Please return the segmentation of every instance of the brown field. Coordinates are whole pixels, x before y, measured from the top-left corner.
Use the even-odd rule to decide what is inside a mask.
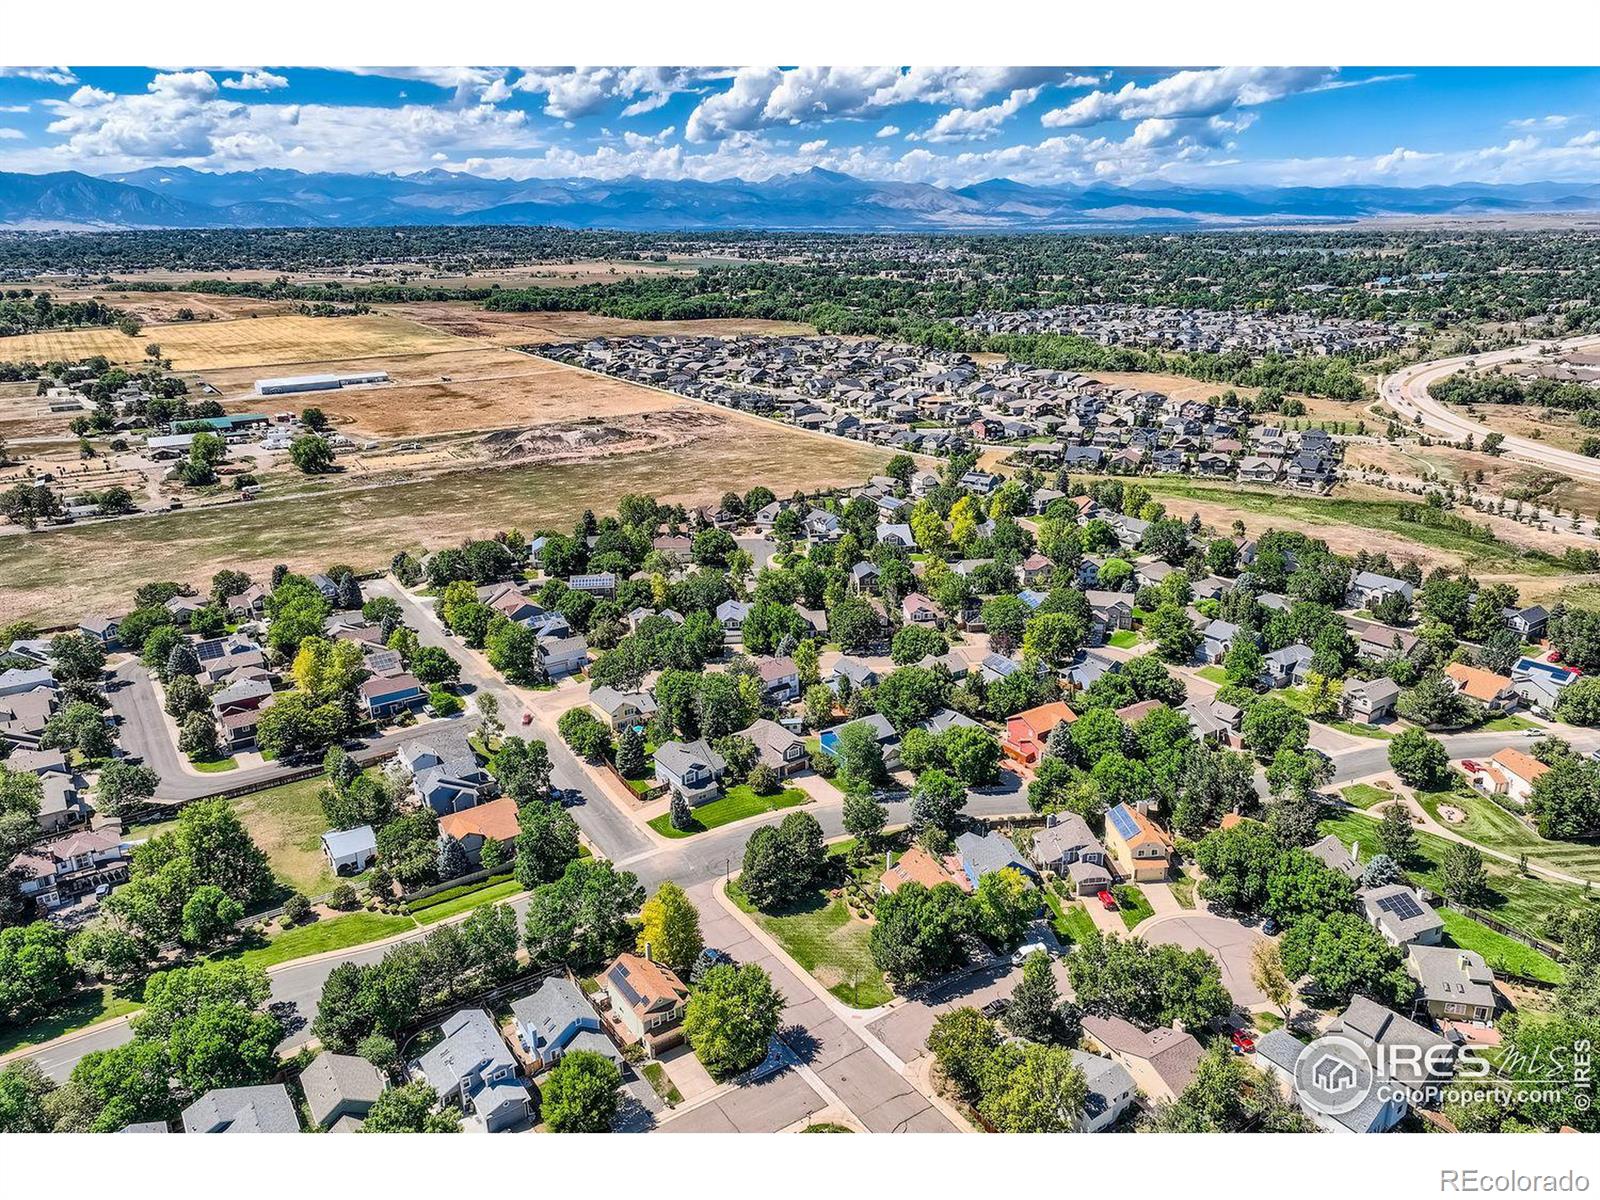
[[[202,586],[223,566],[264,577],[277,561],[304,570],[346,561],[359,568],[381,566],[401,547],[435,547],[506,529],[567,528],[587,508],[610,513],[625,492],[648,492],[670,502],[711,503],[728,490],[763,481],[777,493],[862,482],[886,463],[887,450],[806,434],[777,424],[694,405],[699,427],[688,436],[657,449],[621,453],[595,461],[547,462],[366,481],[353,474],[308,482],[289,499],[259,501],[38,533],[0,536],[0,623],[24,616],[47,623],[75,620],[87,611],[125,611],[133,588],[145,580],[176,579]]]
[[[428,329],[395,315],[376,314],[346,318],[315,318],[292,315],[146,326],[137,338],[129,338],[113,329],[60,330],[0,339],[0,361],[75,359],[101,354],[115,362],[139,362],[148,343],[158,343],[177,371],[199,371],[236,366],[289,367],[374,356],[414,354],[463,348],[461,340]]]
[[[688,273],[705,262],[728,261],[677,256],[666,262],[646,262],[599,260],[539,263],[467,274],[440,273],[435,266],[417,263],[389,264],[345,270],[282,272],[268,269],[223,271],[171,271],[119,272],[110,277],[114,283],[162,284],[176,288],[195,281],[270,283],[282,277],[296,284],[334,283],[351,288],[377,284],[414,283],[458,288],[572,286],[633,276]],[[94,280],[46,276],[29,281],[53,291],[102,294],[107,285],[98,275]],[[247,298],[206,297],[210,300]]]
[[[1445,446],[1403,447],[1384,445],[1351,444],[1345,453],[1348,465],[1379,468],[1397,476],[1421,477],[1429,470],[1446,482],[1470,481],[1474,487],[1499,495],[1534,482],[1541,474],[1540,468],[1528,463]],[[1557,505],[1566,510],[1577,509],[1590,517],[1600,510],[1600,482],[1566,479],[1538,497],[1541,506]]]
[[[507,313],[486,311],[472,305],[453,301],[392,306],[386,309],[436,330],[506,346],[570,341],[600,336],[620,337],[642,334],[692,336],[731,336],[743,333],[759,333],[777,336],[814,334],[809,325],[788,322],[749,320],[633,321],[576,312]]]
[[[1511,435],[1545,441],[1558,448],[1577,451],[1584,437],[1593,433],[1582,427],[1571,414],[1523,405],[1473,405],[1469,406],[1452,406],[1453,410],[1492,429]]]

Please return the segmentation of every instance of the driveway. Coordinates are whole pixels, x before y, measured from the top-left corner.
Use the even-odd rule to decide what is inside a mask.
[[[1180,915],[1151,917],[1136,930],[1139,936],[1152,943],[1176,945],[1186,950],[1205,949],[1220,962],[1222,981],[1237,1005],[1248,1008],[1267,1003],[1266,998],[1251,980],[1251,947],[1263,935],[1256,929],[1247,927],[1234,920],[1199,912],[1186,912]]]

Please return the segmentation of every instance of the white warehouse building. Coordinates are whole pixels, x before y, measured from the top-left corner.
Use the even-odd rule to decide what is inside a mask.
[[[311,391],[334,390],[348,386],[386,382],[390,379],[384,370],[344,375],[322,374],[256,380],[255,387],[257,394],[264,396],[288,394]]]

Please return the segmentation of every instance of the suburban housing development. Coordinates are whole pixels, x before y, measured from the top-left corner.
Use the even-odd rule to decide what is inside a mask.
[[[623,202],[564,179],[522,193],[468,171],[232,173],[153,164],[101,180],[120,206],[90,221],[91,187],[0,201],[0,1133],[1017,1133],[1599,1133],[1585,1051],[1600,1014],[1600,239],[1557,203],[1594,207],[1592,183],[1400,199],[1373,215],[1342,189],[1099,197],[989,177],[961,188],[905,184],[901,212],[830,169],[689,193],[639,177]],[[709,140],[715,115],[682,80],[633,115],[675,103]],[[277,79],[199,73],[231,94],[280,91]],[[360,219],[324,207],[340,188],[363,197]]]

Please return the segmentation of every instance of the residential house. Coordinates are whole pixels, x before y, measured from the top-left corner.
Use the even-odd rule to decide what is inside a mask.
[[[1537,713],[1547,716],[1553,714],[1562,691],[1578,678],[1578,673],[1567,668],[1530,658],[1522,658],[1512,667],[1511,678],[1513,688],[1522,702]],[[4,677],[0,677],[1,685]]]
[[[1357,898],[1369,923],[1392,945],[1397,947],[1418,944],[1430,946],[1439,944],[1443,934],[1443,924],[1437,913],[1416,890],[1404,884],[1396,883],[1375,887],[1358,889]]]
[[[888,719],[880,714],[874,713],[831,729],[825,730],[819,735],[819,745],[823,752],[833,755],[838,753],[839,735],[843,729],[856,725],[864,725],[871,730],[878,745],[886,767],[892,770],[898,767],[901,738]]]
[[[83,618],[78,625],[78,631],[86,636],[94,639],[104,647],[110,647],[116,644],[120,625],[118,619],[102,615],[94,615]]]
[[[1109,810],[1106,817],[1104,842],[1117,863],[1122,874],[1135,882],[1160,881],[1167,879],[1172,848],[1170,837],[1147,816],[1124,803],[1119,803]]]
[[[348,830],[327,832],[320,838],[323,852],[332,870],[338,875],[360,874],[376,861],[376,835],[371,825],[363,825]]]
[[[1368,724],[1375,724],[1391,715],[1401,691],[1399,685],[1389,678],[1381,676],[1371,680],[1348,682],[1343,691],[1342,704],[1346,716],[1353,720]]]
[[[1478,952],[1452,947],[1413,944],[1407,947],[1405,968],[1419,983],[1419,999],[1430,1017],[1439,1022],[1463,1022],[1486,1027],[1493,1023],[1497,1006],[1494,975]]]
[[[567,581],[568,587],[572,590],[607,598],[615,595],[618,581],[616,575],[608,572],[573,575]]]
[[[944,615],[943,610],[932,600],[918,592],[909,592],[901,602],[901,610],[903,621],[908,624],[925,626],[931,628],[936,627],[942,622]]]
[[[801,689],[798,668],[790,656],[762,656],[754,659],[753,663],[762,682],[763,694],[766,699],[779,704],[785,703],[799,698]]]
[[[99,830],[80,829],[65,836],[34,844],[13,858],[8,869],[18,877],[18,892],[46,911],[64,907],[102,886],[108,887],[125,882],[128,877],[130,855],[119,831],[103,827]]]
[[[1270,687],[1279,688],[1301,685],[1305,682],[1314,654],[1311,648],[1299,643],[1295,643],[1264,655],[1266,681]]]
[[[879,679],[877,671],[859,658],[841,657],[834,665],[832,673],[833,683],[836,691],[842,680],[848,679],[851,686],[855,688],[876,686]]]
[[[723,629],[725,640],[742,640],[742,627],[749,614],[750,606],[740,601],[730,599],[721,603],[715,611],[716,619]]]
[[[659,710],[653,695],[649,690],[623,692],[606,685],[591,685],[588,701],[590,708],[616,733],[628,728],[643,728]]]
[[[698,804],[715,798],[721,791],[720,779],[726,768],[726,761],[710,747],[704,738],[690,742],[672,741],[658,745],[654,754],[655,776],[658,783],[681,795],[691,804]]]
[[[610,1002],[610,1012],[628,1042],[644,1041],[654,1050],[669,1048],[681,1040],[681,1023],[689,991],[680,978],[669,968],[651,958],[625,952],[617,957],[601,974],[600,983]]]
[[[1485,669],[1453,661],[1445,667],[1445,674],[1457,692],[1479,702],[1492,712],[1502,713],[1509,712],[1517,706],[1519,699],[1511,678]]]
[[[481,1009],[462,1009],[445,1020],[439,1027],[442,1039],[431,1049],[408,1065],[412,1079],[425,1080],[437,1095],[441,1105],[458,1105],[490,1133],[501,1131],[526,1119],[530,1110],[530,1096],[517,1078],[515,1061],[488,1013]]]
[[[1069,724],[1076,719],[1076,714],[1064,703],[1055,701],[1029,709],[1008,718],[1002,750],[1007,757],[1025,765],[1034,765],[1043,757],[1049,736],[1058,725]]]
[[[457,727],[451,727],[424,741],[404,743],[397,749],[397,758],[411,775],[415,796],[439,815],[474,806],[496,795],[498,788],[493,778],[480,764],[462,732]]]
[[[1111,877],[1108,867],[1109,855],[1103,844],[1092,833],[1083,817],[1075,813],[1051,813],[1046,819],[1045,827],[1034,832],[1032,843],[1032,858],[1042,870],[1048,870],[1069,880],[1076,895],[1091,895],[1110,886]]]
[[[942,883],[952,883],[965,892],[971,892],[973,885],[955,856],[948,856],[955,861],[953,867],[948,860],[936,857],[920,845],[914,844],[886,867],[879,880],[880,890],[886,894],[893,893],[906,883],[915,882],[930,889]]]
[[[589,660],[589,651],[586,640],[582,635],[541,637],[539,645],[539,655],[546,672],[553,678],[574,674],[586,668]]]
[[[375,676],[364,681],[358,686],[358,695],[363,708],[373,720],[384,720],[420,705],[426,701],[427,693],[421,682],[408,672],[391,676]]]
[[[1464,760],[1461,766],[1473,785],[1488,794],[1506,797],[1519,805],[1526,806],[1530,800],[1535,782],[1549,770],[1548,766],[1522,751],[1512,747],[1505,747],[1495,752],[1488,760]]]
[[[386,1085],[383,1075],[365,1058],[325,1050],[313,1059],[299,1077],[311,1118],[317,1128],[327,1130],[347,1120],[357,1123],[365,1118]]]
[[[566,976],[552,976],[545,979],[535,992],[512,1002],[511,1009],[519,1043],[524,1056],[535,1071],[550,1069],[567,1053],[580,1050],[593,1052],[608,1058],[621,1067],[623,1057],[605,1031],[603,1021],[577,984]]]
[[[1218,619],[1213,619],[1201,629],[1202,638],[1201,655],[1206,663],[1219,663],[1227,654],[1240,631],[1237,625]]]
[[[1502,615],[1510,628],[1519,634],[1525,642],[1540,642],[1547,636],[1548,614],[1543,606],[1534,605],[1521,608],[1508,608],[1502,610]]]
[[[1020,582],[1025,588],[1048,584],[1054,563],[1043,554],[1035,552],[1023,561],[1018,568]]]
[[[740,732],[740,736],[747,738],[757,747],[758,762],[773,770],[781,778],[800,772],[810,766],[805,741],[794,733],[775,722],[763,718],[757,720]]]
[[[1341,618],[1356,640],[1358,656],[1365,658],[1384,660],[1396,655],[1408,658],[1413,655],[1420,643],[1416,634],[1382,623],[1346,615]]]
[[[1337,835],[1329,834],[1306,847],[1307,852],[1331,869],[1339,872],[1354,882],[1359,882],[1364,872],[1351,852],[1347,850]]]
[[[41,689],[56,690],[58,685],[52,671],[46,667],[35,668],[12,668],[0,674],[0,698],[22,695]]]
[[[1006,868],[1016,869],[1029,879],[1035,879],[1038,874],[1007,837],[994,831],[981,834],[966,832],[956,837],[955,848],[961,868],[974,890],[984,876]]]
[[[58,694],[54,689],[40,687],[32,691],[0,697],[0,743],[27,749],[38,749],[45,727],[56,707]]]
[[[276,1083],[259,1086],[215,1089],[207,1092],[182,1111],[184,1133],[299,1133],[300,1127],[295,1106],[284,1084]]]
[[[460,843],[470,863],[476,868],[481,864],[483,848],[491,839],[505,847],[514,842],[520,831],[517,802],[511,796],[503,796],[491,801],[440,816],[438,826],[440,838],[450,837]]]
[[[1112,1059],[1089,1053],[1080,1049],[1071,1049],[1070,1054],[1074,1064],[1082,1074],[1087,1088],[1083,1111],[1079,1118],[1076,1132],[1082,1133],[1101,1132],[1115,1125],[1136,1101],[1137,1091],[1134,1079],[1122,1065]]]
[[[1191,1082],[1204,1054],[1204,1048],[1196,1038],[1179,1027],[1159,1027],[1148,1032],[1116,1015],[1086,1015],[1082,1019],[1082,1030],[1128,1071],[1141,1092],[1155,1102],[1169,1102],[1177,1098]]]
[[[909,551],[915,550],[919,547],[909,524],[895,524],[881,524],[876,527],[876,540],[878,544],[893,546]]]
[[[1407,581],[1369,571],[1361,571],[1354,574],[1347,589],[1346,604],[1350,607],[1371,610],[1384,600],[1393,595],[1401,595],[1408,603],[1413,599],[1414,587]]]
[[[1093,618],[1108,633],[1132,628],[1133,618],[1133,595],[1126,593],[1089,589],[1084,592]]]

